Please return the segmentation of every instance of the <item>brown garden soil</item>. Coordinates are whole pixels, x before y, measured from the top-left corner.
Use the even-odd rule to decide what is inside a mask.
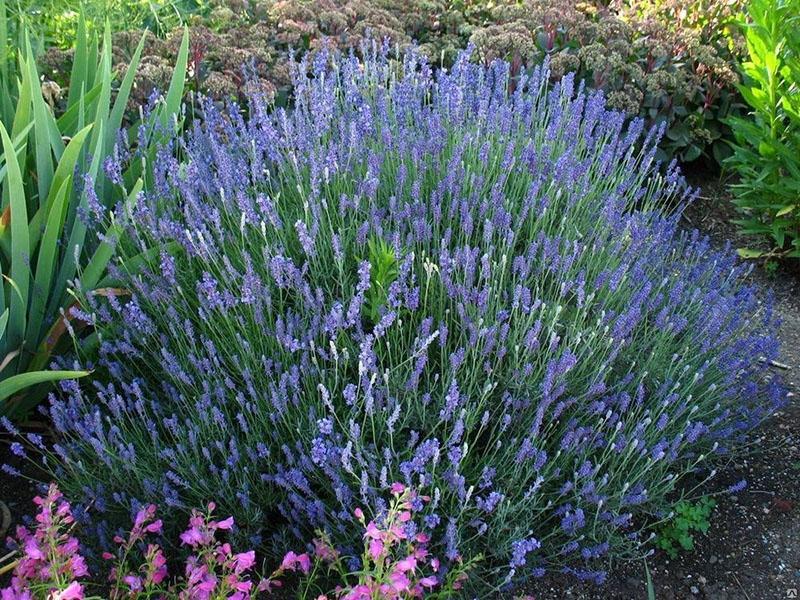
[[[756,600],[774,600],[793,597],[791,590],[800,590],[800,275],[797,268],[781,267],[771,273],[757,264],[751,276],[754,281],[773,292],[777,309],[783,320],[780,334],[783,344],[782,367],[775,369],[785,380],[792,395],[789,406],[765,422],[749,450],[725,467],[714,480],[714,489],[724,489],[742,479],[748,479],[748,488],[734,496],[720,494],[708,534],[695,536],[695,551],[672,560],[659,550],[647,560],[657,599]],[[647,597],[647,585],[643,561],[613,565],[607,582],[602,586],[577,584],[569,577],[552,576],[533,582],[523,590],[504,596],[509,598],[530,595],[537,600],[555,600],[565,598],[580,600],[629,600]],[[690,174],[690,181],[701,188],[701,197],[685,214],[685,227],[698,229],[709,236],[717,247],[729,242],[735,247],[747,244],[730,221],[734,215],[723,181],[707,173]],[[22,480],[10,478],[0,471],[0,501],[6,502],[15,523],[32,513],[31,499],[35,493],[35,486]],[[15,461],[8,450],[8,438],[0,437],[0,464]],[[31,474],[30,467],[15,464],[20,468]]]

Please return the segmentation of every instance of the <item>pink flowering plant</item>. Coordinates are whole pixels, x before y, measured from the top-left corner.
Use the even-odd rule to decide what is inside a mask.
[[[34,531],[22,526],[17,527],[15,543],[21,556],[14,564],[10,587],[0,590],[1,600],[32,600],[45,597],[49,600],[71,600],[84,598],[84,587],[78,580],[88,575],[87,563],[79,551],[79,542],[72,534],[74,520],[69,503],[65,500],[55,484],[51,484],[45,497],[34,497],[34,503],[39,507]]]
[[[348,561],[334,548],[326,534],[319,532],[314,542],[313,567],[309,575],[302,583],[298,592],[299,599],[314,598],[318,600],[397,600],[415,598],[451,598],[460,590],[468,576],[467,572],[480,557],[465,562],[459,555],[447,567],[427,550],[430,536],[418,528],[413,517],[429,499],[397,482],[391,485],[392,499],[386,513],[368,522],[361,507],[354,510],[355,516],[364,528],[364,549],[359,561],[361,568],[353,570],[347,567],[355,561]],[[333,591],[321,594],[319,581],[339,581]]]
[[[153,598],[175,598],[179,600],[248,600],[261,591],[279,583],[268,578],[257,587],[250,577],[255,558],[253,550],[234,554],[230,544],[217,539],[217,533],[232,529],[234,522],[232,517],[217,521],[213,515],[215,504],[209,503],[205,512],[193,510],[189,520],[189,528],[180,535],[181,543],[192,551],[186,560],[183,577],[170,578],[163,548],[149,539],[162,532],[162,521],[156,518],[156,506],[152,504],[139,509],[128,537],[115,536],[116,552],[103,553],[103,558],[112,563],[108,578],[108,597],[112,600]],[[21,556],[8,567],[13,568],[11,585],[0,591],[1,600],[80,600],[102,597],[86,595],[89,573],[85,560],[79,553],[79,542],[72,534],[74,522],[70,506],[53,483],[44,499],[37,497],[34,501],[39,507],[34,532],[19,526],[14,542]],[[278,569],[271,578],[282,574],[284,569]]]
[[[132,529],[126,539],[115,535],[114,540],[118,546],[117,553],[104,553],[102,558],[114,562],[114,567],[110,570],[109,579],[112,584],[110,595],[112,600],[127,598],[141,594],[147,596],[157,593],[168,575],[165,555],[158,544],[147,543],[144,555],[144,562],[135,568],[131,566],[131,559],[148,534],[161,534],[162,520],[155,520],[156,506],[151,504],[138,511]]]
[[[354,513],[364,527],[364,551],[357,570],[348,570],[342,555],[323,532],[313,542],[313,553],[286,552],[280,565],[269,576],[259,578],[254,571],[256,558],[254,550],[238,553],[218,537],[234,527],[233,517],[217,520],[214,515],[215,503],[209,503],[204,511],[192,510],[188,527],[180,536],[181,544],[190,550],[182,576],[170,577],[164,549],[152,539],[162,534],[162,521],[156,518],[156,505],[150,504],[139,509],[128,536],[115,535],[116,551],[102,553],[103,559],[111,563],[106,588],[107,595],[87,595],[90,586],[100,587],[90,574],[73,531],[75,524],[70,505],[55,484],[51,484],[46,497],[33,499],[39,507],[34,530],[18,526],[15,540],[9,541],[17,547],[18,558],[1,569],[0,573],[13,569],[11,585],[0,591],[0,600],[83,600],[106,598],[110,600],[142,600],[151,598],[183,600],[250,600],[280,587],[285,576],[294,574],[302,576],[297,597],[321,600],[398,600],[410,598],[449,598],[462,587],[472,562],[464,562],[457,556],[448,569],[428,551],[429,536],[417,528],[413,516],[429,499],[397,483],[392,485],[392,500],[386,514],[367,523],[363,511],[358,507]],[[332,581],[338,582],[330,593],[320,591]]]

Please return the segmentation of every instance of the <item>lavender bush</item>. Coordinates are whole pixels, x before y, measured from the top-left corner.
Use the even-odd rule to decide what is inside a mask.
[[[253,544],[323,529],[336,546],[352,554],[361,537],[349,507],[357,502],[373,513],[386,509],[379,490],[399,480],[432,497],[422,510],[425,528],[451,562],[484,555],[472,581],[492,587],[555,569],[602,581],[604,558],[642,552],[637,514],[659,514],[683,474],[705,470],[782,401],[781,387],[765,370],[777,350],[770,307],[761,304],[732,253],[713,251],[705,239],[678,230],[679,209],[691,196],[673,165],[662,172],[654,160],[659,133],[606,108],[602,94],[576,89],[570,76],[549,88],[546,66],[511,81],[509,64],[474,65],[464,53],[449,72],[436,73],[413,52],[393,60],[376,48],[365,49],[366,61],[318,56],[295,65],[296,107],[289,113],[253,99],[250,120],[206,106],[203,122],[161,154],[156,178],[128,217],[131,249],[160,248],[148,265],[119,269],[133,297],[88,298],[87,318],[97,323],[103,340],[93,388],[67,383],[68,398],[52,403],[51,416],[62,438],[49,460],[61,489],[105,515],[97,529],[101,540],[140,503],[155,501],[179,513],[214,498]]]

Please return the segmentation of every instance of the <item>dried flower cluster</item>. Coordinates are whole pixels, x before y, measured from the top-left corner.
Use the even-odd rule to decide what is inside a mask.
[[[641,551],[633,514],[661,511],[681,475],[706,469],[784,400],[781,386],[767,375],[777,349],[770,306],[755,295],[733,253],[712,250],[700,235],[680,233],[673,208],[690,197],[673,165],[662,172],[654,158],[660,133],[607,108],[602,93],[589,93],[569,75],[552,87],[547,67],[515,75],[509,63],[475,64],[463,53],[450,70],[437,73],[413,51],[390,60],[388,48],[363,47],[364,61],[318,53],[294,66],[295,109],[270,112],[263,98],[252,97],[249,118],[205,104],[202,122],[159,154],[153,184],[118,221],[130,234],[118,274],[133,297],[88,297],[84,315],[100,332],[100,357],[92,386],[65,383],[66,399],[53,401],[50,414],[61,438],[49,460],[55,479],[73,498],[98,508],[97,538],[110,539],[115,514],[152,499],[175,512],[202,505],[210,495],[237,520],[239,536],[254,545],[324,529],[337,549],[359,544],[351,508],[357,503],[377,515],[387,508],[380,492],[393,480],[425,491],[431,502],[415,507],[448,563],[483,555],[478,580],[498,585],[555,568],[589,580],[603,580],[600,557]],[[154,247],[134,268],[124,257]]]

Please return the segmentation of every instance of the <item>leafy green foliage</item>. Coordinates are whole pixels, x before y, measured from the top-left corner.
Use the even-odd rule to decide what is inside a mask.
[[[728,122],[735,134],[734,153],[724,164],[738,174],[738,181],[731,185],[737,208],[743,217],[738,222],[744,233],[770,239],[774,248],[770,252],[748,249],[739,250],[742,257],[751,258],[767,255],[800,258],[800,35],[797,28],[800,23],[800,0],[752,0],[748,7],[748,15],[740,23],[747,44],[748,60],[740,66],[745,80],[738,88],[751,110],[748,118],[732,118]]]
[[[672,558],[676,558],[681,550],[691,551],[694,547],[694,532],[699,532],[706,534],[710,526],[710,516],[717,503],[711,498],[705,496],[693,503],[683,499],[675,504],[671,518],[661,524],[656,531],[656,545],[663,550]]]
[[[389,286],[397,279],[398,275],[397,259],[393,248],[383,240],[373,239],[368,240],[368,246],[370,269],[370,287],[366,294],[365,309],[366,315],[370,322],[377,323],[381,316],[381,309],[386,303]]]
[[[16,0],[8,5],[12,29],[24,29],[44,47],[52,45],[62,48],[71,48],[76,37],[82,18],[90,32],[102,32],[107,22],[112,31],[147,30],[162,34],[182,25],[191,14],[207,12],[207,3],[203,0]]]
[[[81,377],[86,371],[46,371],[53,355],[69,341],[66,333],[86,325],[73,314],[71,286],[76,279],[83,293],[107,294],[102,281],[119,231],[113,224],[105,231],[92,231],[86,222],[91,200],[102,198],[102,211],[133,202],[146,174],[146,165],[153,152],[140,148],[143,158],[121,176],[123,186],[113,186],[101,167],[106,158],[112,156],[143,45],[143,39],[121,81],[115,85],[112,65],[109,29],[105,30],[101,49],[95,36],[89,35],[83,17],[79,21],[68,103],[62,116],[57,118],[43,96],[36,60],[27,34],[18,61],[19,83],[11,101],[11,90],[5,90],[15,110],[4,113],[0,126],[3,148],[0,171],[2,183],[2,210],[0,218],[0,272],[3,277],[0,311],[3,315],[0,348],[0,415],[22,418],[48,390],[41,384],[65,377]],[[155,144],[158,132],[172,124],[180,105],[188,51],[188,37],[186,33],[168,95],[149,118],[146,139]],[[72,181],[75,173],[87,174],[86,181]]]

